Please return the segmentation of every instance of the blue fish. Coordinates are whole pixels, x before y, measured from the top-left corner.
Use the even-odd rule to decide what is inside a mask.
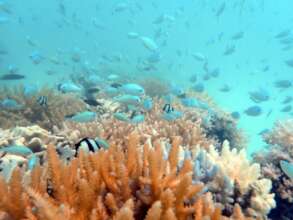
[[[150,111],[153,107],[153,102],[151,98],[147,98],[145,99],[144,99],[143,103],[143,107],[146,111]]]
[[[58,92],[59,91],[63,93],[78,93],[82,91],[82,89],[80,87],[73,83],[69,82],[65,83],[61,83],[57,85]]]
[[[137,115],[131,118],[131,123],[136,124],[144,122],[145,118],[146,117],[142,114],[138,114],[140,115]]]
[[[264,89],[258,89],[258,90],[250,92],[249,94],[250,96],[250,100],[251,98],[254,102],[258,103],[266,101],[268,101],[270,97],[269,92]]]
[[[170,113],[165,112],[163,113],[162,118],[167,121],[174,121],[182,117],[183,115],[183,113],[179,111],[173,110],[175,111],[168,112]]]
[[[130,121],[126,114],[118,112],[117,112],[113,114],[114,118],[121,121],[128,122]]]
[[[104,91],[105,94],[111,97],[114,97],[118,95],[119,94],[119,90],[117,88],[110,86],[109,86],[105,88]]]
[[[127,83],[129,84],[125,84],[120,87],[120,90],[126,94],[137,96],[140,96],[145,94],[145,91],[143,87],[137,84],[133,83]]]
[[[261,107],[260,107],[256,105],[252,106],[248,108],[244,111],[246,115],[251,116],[258,116],[262,114],[262,110]]]
[[[231,113],[231,115],[235,120],[236,118],[236,120],[240,118],[240,113],[236,111],[235,111]]]
[[[199,107],[199,104],[197,99],[193,98],[185,98],[181,99],[182,106],[183,105],[186,107]]]
[[[161,58],[161,54],[157,51],[156,51],[152,52],[152,53],[147,59],[148,62],[151,63],[156,63],[160,62]]]
[[[185,94],[185,92],[183,88],[183,87],[180,86],[173,83],[172,82],[170,89],[170,91],[173,95],[178,96],[183,96],[181,95]]]
[[[283,172],[292,180],[293,180],[293,163],[290,163],[286,161],[282,160],[280,162],[280,166]]]
[[[122,95],[120,96],[114,97],[114,101],[116,101],[122,104],[131,105],[139,105],[141,101],[140,97],[139,96],[124,94],[126,95]]]
[[[32,52],[30,56],[29,56],[33,62],[34,64],[38,64],[42,62],[44,58],[39,51],[36,51]]]
[[[66,119],[76,122],[83,123],[91,122],[95,120],[97,115],[96,112],[89,111],[85,111],[83,112],[82,112],[70,115],[65,116],[65,120]]]
[[[17,155],[26,156],[33,154],[32,150],[29,148],[25,146],[19,145],[14,145],[10,146],[4,147],[0,149],[0,152],[3,152]]]
[[[23,89],[24,96],[27,98],[34,96],[36,93],[37,95],[38,90],[38,87],[35,85],[25,85]]]
[[[0,102],[0,107],[13,110],[22,108],[22,105],[17,102],[16,100],[8,98],[4,99],[4,100]]]

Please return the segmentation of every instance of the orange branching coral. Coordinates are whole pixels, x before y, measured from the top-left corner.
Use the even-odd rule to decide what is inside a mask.
[[[174,136],[171,151],[167,160],[163,160],[162,144],[160,140],[155,141],[153,145],[150,140],[141,145],[140,135],[133,133],[129,137],[125,147],[113,145],[107,150],[102,150],[94,154],[86,154],[82,152],[67,165],[59,159],[53,146],[47,147],[48,165],[42,168],[37,167],[29,175],[23,175],[19,169],[15,169],[10,182],[6,183],[2,178],[0,182],[0,211],[10,219],[50,219],[54,220],[59,219],[84,220],[88,219],[95,220],[113,219],[117,220],[148,219],[154,220],[159,219],[177,220],[186,219],[211,219],[216,220],[229,219],[221,215],[221,208],[213,203],[211,194],[205,192],[203,184],[192,182],[192,170],[191,161],[185,160],[182,166],[178,166],[178,150],[180,142],[180,138]],[[246,219],[242,214],[240,207],[236,205],[233,220]]]

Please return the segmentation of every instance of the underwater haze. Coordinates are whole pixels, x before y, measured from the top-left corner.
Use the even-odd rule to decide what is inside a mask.
[[[117,121],[123,126],[131,126],[134,130],[150,122],[157,125],[150,112],[156,111],[159,119],[170,126],[176,126],[187,118],[194,123],[199,123],[203,133],[219,151],[226,139],[232,147],[244,147],[250,162],[260,151],[270,151],[272,146],[279,144],[272,132],[285,134],[277,137],[287,138],[291,144],[287,145],[293,151],[293,17],[292,12],[293,2],[289,0],[278,1],[270,0],[153,0],[120,0],[80,1],[58,0],[43,1],[35,0],[0,0],[0,147],[6,147],[19,142],[7,141],[2,144],[7,130],[22,126],[38,126],[54,134],[63,134],[64,124],[71,122],[75,130],[87,123],[100,123],[106,111],[105,118]],[[282,167],[277,163],[278,170],[291,182],[291,192],[293,184],[293,157],[287,148],[283,148]],[[293,219],[293,198],[284,216],[271,214],[271,219]],[[79,144],[84,147],[84,139],[91,136],[87,134],[80,138],[70,139],[71,143]],[[111,138],[94,142],[99,145],[107,145]],[[88,151],[96,151],[99,147],[91,146]],[[268,210],[262,217],[266,218],[269,214]],[[86,145],[93,142],[86,139]],[[289,127],[288,132],[283,127]]]

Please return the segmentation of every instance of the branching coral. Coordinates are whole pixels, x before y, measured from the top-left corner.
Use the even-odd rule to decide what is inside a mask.
[[[164,160],[160,140],[156,141],[153,146],[149,140],[141,146],[139,135],[134,133],[128,137],[128,143],[126,147],[117,146],[113,145],[109,150],[102,150],[95,154],[88,154],[80,153],[78,158],[74,159],[67,166],[59,159],[55,150],[52,146],[47,149],[48,164],[45,168],[37,167],[29,175],[23,175],[19,169],[15,169],[9,183],[0,179],[0,211],[10,219],[80,219],[115,219],[119,220],[136,219],[215,219],[229,219],[221,215],[221,207],[213,204],[211,195],[205,191],[201,183],[192,183],[192,162],[186,159],[180,169],[178,165],[178,149],[180,142],[179,137],[174,137],[171,149],[167,160]],[[243,216],[240,207],[236,204],[232,220],[248,219]]]
[[[0,112],[0,123],[2,128],[9,128],[17,126],[27,126],[36,124],[46,129],[52,129],[53,125],[61,126],[65,115],[72,114],[85,109],[85,104],[79,99],[71,95],[59,94],[55,90],[47,88],[43,88],[35,94],[31,96],[25,96],[23,87],[12,89],[2,88],[0,95],[0,100],[7,98],[15,100],[20,106],[20,108],[14,109],[8,109],[2,108]],[[37,98],[41,96],[46,96],[48,99],[48,106],[45,107],[40,105],[37,101]]]
[[[204,181],[208,186],[210,191],[214,193],[217,201],[223,203],[227,214],[232,211],[231,207],[235,202],[239,203],[248,216],[256,216],[264,218],[268,214],[271,209],[275,207],[274,194],[269,194],[272,186],[270,180],[262,178],[261,173],[260,165],[256,163],[251,164],[246,155],[245,148],[239,151],[235,148],[230,150],[229,142],[225,141],[220,152],[218,152],[214,146],[211,146],[208,152],[207,151],[195,149],[194,156],[195,154],[195,164],[200,164],[203,170],[211,170],[206,175],[206,180]]]
[[[289,119],[282,122],[277,122],[273,130],[263,135],[264,139],[269,146],[267,150],[259,153],[255,155],[255,160],[262,164],[262,174],[267,178],[271,179],[273,186],[273,191],[276,195],[276,208],[270,213],[269,217],[273,219],[293,219],[293,213],[292,209],[293,203],[293,180],[286,176],[280,167],[280,161],[283,160],[290,162],[293,162],[293,120]]]

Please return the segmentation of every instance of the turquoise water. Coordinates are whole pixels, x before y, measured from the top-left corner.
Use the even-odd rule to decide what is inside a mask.
[[[280,103],[286,96],[292,94],[292,88],[281,90],[273,86],[274,80],[285,79],[292,81],[292,69],[285,64],[285,60],[292,58],[292,50],[283,51],[281,45],[275,35],[284,30],[292,28],[292,16],[290,12],[289,1],[248,1],[242,0],[230,2],[226,1],[136,1],[92,1],[88,2],[56,1],[49,1],[45,2],[34,0],[24,2],[19,0],[12,1],[1,1],[0,24],[0,49],[6,53],[0,55],[0,74],[6,74],[10,65],[16,67],[19,73],[26,76],[25,80],[7,81],[0,81],[1,85],[9,85],[32,83],[40,85],[49,84],[53,86],[62,80],[68,78],[70,74],[83,71],[92,66],[98,74],[105,67],[112,69],[119,73],[162,76],[187,87],[191,85],[188,78],[195,73],[203,83],[207,91],[222,108],[230,112],[238,110],[241,114],[240,125],[245,131],[249,138],[249,152],[253,152],[263,147],[261,137],[257,134],[264,129],[271,128],[275,120],[292,117],[292,111],[284,113],[280,111],[282,107]],[[140,71],[136,68],[140,60],[150,55],[150,51],[144,47],[140,40],[128,38],[128,32],[135,32],[141,36],[146,36],[154,40],[158,45],[158,49],[161,55],[161,60],[155,64],[157,70],[146,72]],[[245,109],[253,104],[249,97],[248,92],[262,87],[269,92],[270,100],[260,104],[264,114],[257,117],[253,117],[242,114]],[[199,53],[205,56],[210,69],[218,68],[220,72],[219,76],[206,81],[200,79],[204,76],[203,62],[196,60],[191,54]],[[29,57],[34,51],[38,51],[44,59],[38,64],[34,64]],[[235,46],[235,52],[229,56],[222,55],[228,46]],[[218,91],[225,83],[231,87],[231,91],[225,93]],[[80,62],[72,62],[71,55],[77,51],[80,57]],[[243,38],[232,41],[231,36],[243,31]],[[163,15],[168,16],[165,20],[156,24],[156,20]],[[216,16],[221,7],[225,8],[220,15]],[[161,35],[157,39],[153,36],[161,31]],[[49,59],[55,59],[59,64],[54,63]],[[264,67],[268,67],[268,71],[263,71]],[[102,59],[107,56],[109,60]],[[266,116],[271,111],[270,116]]]

